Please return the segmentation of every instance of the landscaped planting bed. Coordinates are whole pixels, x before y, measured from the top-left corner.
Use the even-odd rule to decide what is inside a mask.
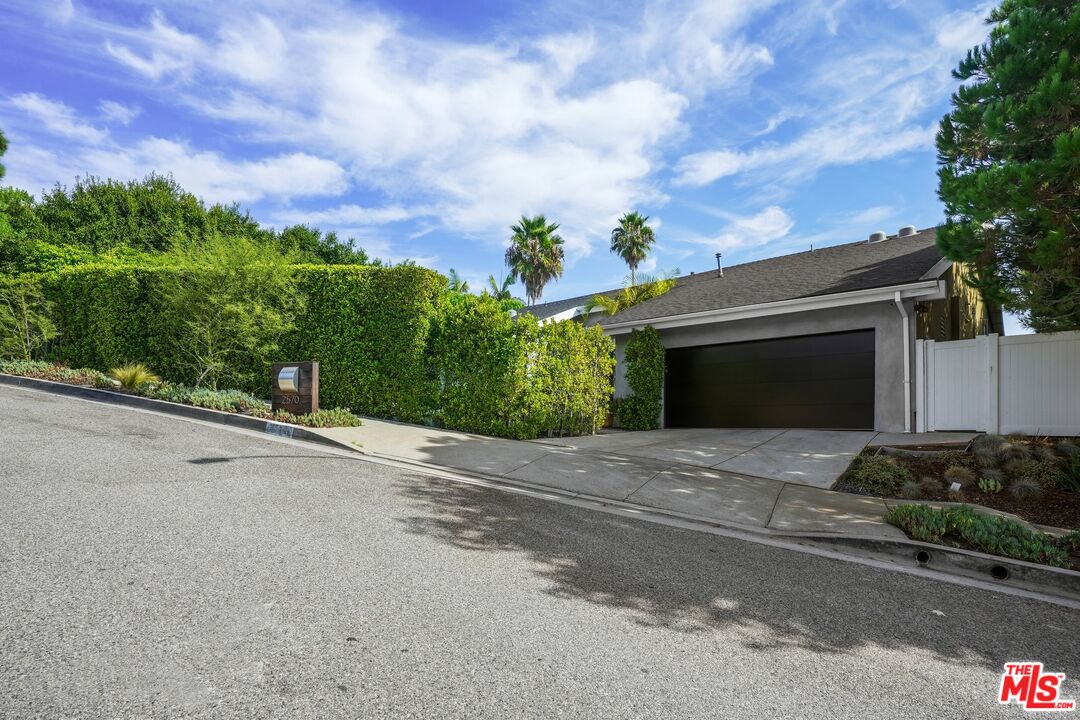
[[[966,447],[944,450],[925,447],[917,455],[907,448],[895,450],[872,448],[859,455],[837,482],[835,489],[849,492],[915,500],[955,502],[979,505],[1013,514],[1029,522],[1067,529],[1080,529],[1080,444],[1075,439],[1042,437],[982,435]]]
[[[312,427],[359,426],[362,421],[346,408],[321,409],[314,413],[296,415],[280,410],[274,413],[264,400],[237,390],[221,390],[193,387],[162,381],[143,367],[130,365],[112,371],[112,376],[90,369],[73,369],[59,364],[36,361],[0,361],[0,373],[131,394],[149,398],[226,412],[249,415],[257,418]]]

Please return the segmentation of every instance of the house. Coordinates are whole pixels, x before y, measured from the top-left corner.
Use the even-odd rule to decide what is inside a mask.
[[[630,332],[648,325],[658,330],[666,350],[667,368],[661,421],[664,427],[767,427],[865,429],[909,432],[914,426],[914,344],[916,339],[955,340],[1002,330],[1001,308],[989,307],[961,280],[962,267],[944,258],[936,246],[936,228],[919,230],[907,225],[896,234],[874,233],[868,239],[682,276],[670,292],[611,316],[585,313],[582,306],[590,295],[535,306],[528,311],[545,320],[573,319],[601,326],[617,343],[616,396],[628,395],[623,358]]]

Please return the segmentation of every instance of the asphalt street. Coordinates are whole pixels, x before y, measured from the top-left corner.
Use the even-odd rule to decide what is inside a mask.
[[[1006,661],[1035,660],[1069,676],[1063,695],[1080,699],[1080,611],[1040,602],[442,480],[309,447],[154,414],[0,386],[0,436],[4,451],[0,483],[0,716],[12,718],[352,718],[947,718],[1022,717],[1026,713],[995,701],[1001,667]]]

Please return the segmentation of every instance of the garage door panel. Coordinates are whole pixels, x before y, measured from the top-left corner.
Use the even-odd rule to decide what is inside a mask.
[[[874,331],[853,332],[675,349],[667,351],[668,371],[665,400],[667,425],[671,427],[784,427],[873,428],[874,366]]]

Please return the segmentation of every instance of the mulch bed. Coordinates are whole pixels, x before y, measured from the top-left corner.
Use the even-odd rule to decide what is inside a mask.
[[[1048,489],[1040,497],[1023,499],[1016,498],[1006,489],[994,494],[983,493],[975,486],[965,488],[957,495],[949,494],[945,486],[938,494],[924,494],[919,500],[929,501],[960,502],[979,505],[1013,514],[1031,523],[1067,529],[1080,529],[1080,494]],[[963,451],[963,447],[952,447],[946,455],[933,457],[911,456],[896,456],[897,460],[911,471],[913,477],[917,480],[927,476],[942,479],[945,471],[950,465],[963,464],[976,471],[977,465],[972,455]],[[946,449],[942,446],[933,447],[925,446],[917,448],[908,446],[903,449],[939,450]],[[853,488],[838,484],[837,489],[850,492]]]

